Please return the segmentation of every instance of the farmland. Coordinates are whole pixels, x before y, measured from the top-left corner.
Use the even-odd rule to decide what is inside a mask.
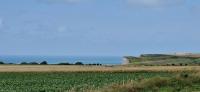
[[[74,88],[76,90],[81,91],[87,88],[99,88],[109,84],[116,83],[121,83],[125,82],[129,80],[137,80],[140,78],[149,78],[157,75],[158,76],[169,76],[172,74],[166,73],[60,73],[53,72],[51,73],[0,73],[0,86],[1,92],[9,92],[13,91],[22,92],[62,92],[67,91]]]
[[[192,77],[193,74],[200,72],[200,66],[168,66],[170,67],[164,66],[139,66],[141,67],[133,66],[76,66],[70,66],[48,65],[0,65],[0,92],[97,92],[142,92],[145,90],[159,90],[163,90],[163,92],[178,92],[177,90],[181,90],[185,91],[186,89],[194,91],[198,91],[200,87],[200,84],[198,84],[200,77]],[[127,91],[129,90],[139,90],[137,91]],[[180,75],[183,77],[176,77]],[[161,88],[162,89],[158,89],[158,87]]]

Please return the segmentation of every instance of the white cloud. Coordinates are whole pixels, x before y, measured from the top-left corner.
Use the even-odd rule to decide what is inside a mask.
[[[139,7],[137,6],[142,7],[159,7],[172,6],[183,5],[181,4],[185,3],[186,0],[127,0],[128,3],[134,6],[135,6]]]

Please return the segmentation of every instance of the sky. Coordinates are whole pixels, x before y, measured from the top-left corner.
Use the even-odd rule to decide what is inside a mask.
[[[105,55],[114,56],[138,55],[145,53],[164,53],[187,52],[200,53],[200,0],[0,0],[0,55],[76,55],[107,56]]]

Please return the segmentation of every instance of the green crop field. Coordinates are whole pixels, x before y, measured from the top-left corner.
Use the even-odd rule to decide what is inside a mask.
[[[80,92],[84,92],[82,91],[89,88],[96,89],[100,89],[101,87],[115,83],[122,83],[126,82],[130,80],[137,80],[145,78],[150,78],[156,76],[170,76],[173,74],[169,73],[146,73],[142,72],[134,73],[89,73],[91,72],[85,73],[62,73],[57,72],[41,73],[35,73],[31,72],[33,73],[0,73],[0,91],[3,92],[67,92],[72,89],[74,89]]]
[[[4,66],[0,66],[0,92],[187,92],[200,91],[200,75],[199,66],[142,66],[138,67],[130,66],[114,66],[110,67],[100,66],[57,66],[52,65],[42,66],[33,66],[35,65],[30,66],[10,65],[6,65]]]

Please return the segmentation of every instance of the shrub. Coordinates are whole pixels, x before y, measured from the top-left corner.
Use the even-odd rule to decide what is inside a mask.
[[[190,76],[186,73],[182,73],[181,75],[180,73],[180,77],[184,78],[188,78]]]
[[[24,65],[29,63],[25,62],[21,62],[20,64]]]
[[[85,64],[91,66],[96,65],[97,66],[101,66],[103,64],[96,63],[98,64],[93,63],[95,64]]]
[[[0,64],[6,64],[4,62],[0,61]]]
[[[33,65],[37,65],[39,63],[35,62],[30,62],[29,64]]]
[[[81,62],[76,62],[75,65],[83,65],[83,63]]]
[[[39,63],[35,62],[29,62],[31,63],[24,62],[19,63],[23,65],[29,65],[27,64],[33,65],[37,65]]]
[[[59,63],[58,65],[73,65],[67,62],[63,63]]]
[[[185,66],[188,66],[188,64],[185,64]]]
[[[47,65],[49,63],[46,61],[44,61],[39,64],[43,65]]]
[[[9,63],[7,64],[11,64],[11,65],[16,63]]]
[[[100,63],[96,64],[98,66],[102,66],[102,64],[98,64]]]

